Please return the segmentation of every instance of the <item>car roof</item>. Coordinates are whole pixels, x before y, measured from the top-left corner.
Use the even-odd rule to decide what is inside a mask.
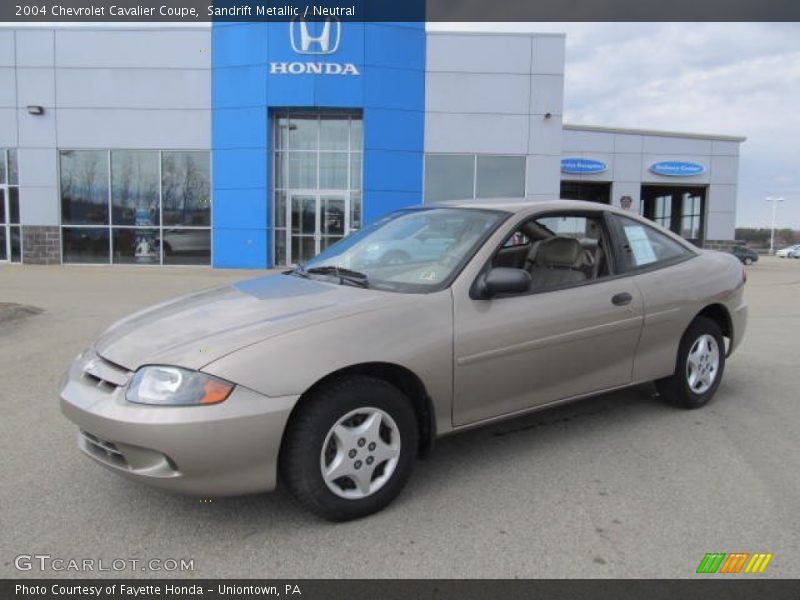
[[[536,200],[521,198],[493,198],[476,200],[469,199],[465,200],[454,200],[426,203],[425,207],[434,206],[497,210],[514,213],[521,213],[534,209],[538,211],[561,210],[588,211],[601,211],[608,210],[622,214],[627,212],[603,203],[586,201],[559,199],[545,200]]]

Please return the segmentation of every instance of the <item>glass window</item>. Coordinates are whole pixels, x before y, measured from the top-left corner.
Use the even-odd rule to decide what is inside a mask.
[[[525,193],[525,156],[489,156],[477,155],[476,198],[500,198],[523,197]]]
[[[154,228],[113,228],[112,240],[113,256],[113,264],[132,264],[155,265],[160,264],[160,257],[158,229]]]
[[[351,220],[350,225],[352,229],[359,229],[362,225],[362,196],[360,192],[353,192],[350,196]]]
[[[318,120],[315,115],[310,117],[293,117],[289,119],[287,129],[287,143],[286,148],[292,150],[312,150],[316,151],[318,148]]]
[[[601,234],[601,228],[597,219],[589,218],[582,216],[562,215],[564,216],[550,216],[537,218],[536,222],[560,237],[569,237],[581,240],[596,240],[600,238]]]
[[[8,260],[7,237],[7,227],[3,226],[4,227],[0,227],[0,261],[4,261]]]
[[[317,189],[317,160],[318,154],[313,152],[290,152],[286,154],[288,162],[288,187],[298,189]]]
[[[7,153],[8,161],[8,183],[11,185],[18,185],[18,176],[17,153],[17,149],[9,149]]]
[[[687,239],[696,240],[701,237],[702,213],[702,197],[691,193],[683,193],[681,203],[682,201],[681,226],[680,235]]]
[[[64,263],[179,264],[210,264],[210,155],[203,151],[148,151],[132,150],[86,151],[65,150],[60,152],[62,216],[62,253]],[[194,245],[168,246],[169,256],[162,257],[162,237],[169,233],[174,240],[179,227],[187,227],[196,232]],[[163,212],[164,224],[177,228],[162,232],[160,225]]]
[[[8,187],[9,203],[9,223],[14,224],[19,224],[20,222],[19,187]]]
[[[277,229],[275,232],[275,256],[274,263],[277,265],[283,265],[287,264],[286,245],[286,229]]]
[[[475,157],[471,155],[439,155],[434,154],[425,156],[425,202],[433,202],[447,200],[470,199],[474,197],[474,167]]]
[[[85,224],[90,225],[108,225],[108,193],[109,189],[108,172],[108,153],[104,151],[84,151],[69,150],[60,152],[60,176],[62,223],[73,225]]]
[[[5,204],[5,189],[0,188],[0,224],[6,223]]]
[[[288,117],[276,117],[275,121],[274,148],[277,150],[286,149],[288,146],[288,135],[290,123]]]
[[[355,190],[361,189],[362,185],[362,157],[361,153],[352,153],[350,156],[350,189]]]
[[[615,217],[620,224],[624,238],[624,244],[623,248],[629,269],[635,269],[662,262],[672,261],[691,254],[689,250],[679,243],[666,235],[646,225],[632,219],[617,216]]]
[[[4,184],[7,183],[6,176],[7,176],[6,159],[6,150],[0,148],[0,184]]]
[[[158,225],[160,221],[159,208],[158,152],[121,150],[111,152],[112,218],[112,225],[132,225],[141,226]]]
[[[363,123],[360,117],[357,118],[353,117],[350,122],[350,151],[361,151],[363,144]]]
[[[79,227],[81,228],[65,227],[62,231],[63,259],[64,263],[109,263],[109,231],[107,227],[99,228]]]
[[[211,241],[209,229],[165,229],[163,235],[163,263],[167,265],[209,265],[211,256]]]
[[[164,225],[210,226],[210,161],[208,152],[166,152],[162,153],[161,179],[162,211]]]
[[[9,228],[10,232],[11,250],[10,258],[12,262],[21,262],[21,250],[22,246],[21,241],[21,226],[13,226]]]
[[[286,227],[286,193],[283,191],[275,191],[275,227],[284,228]]]
[[[322,115],[320,122],[320,150],[342,150],[347,151],[349,146],[349,118],[340,116],[332,116]]]
[[[426,209],[398,211],[343,239],[314,258],[305,263],[306,275],[314,277],[314,268],[335,267],[350,269],[366,274],[370,288],[404,292],[426,292],[443,286],[465,261],[471,257],[474,250],[508,214],[502,212],[457,208],[431,208]]]
[[[320,179],[319,184],[320,189],[348,189],[348,154],[345,152],[327,152],[319,154],[319,175]]]

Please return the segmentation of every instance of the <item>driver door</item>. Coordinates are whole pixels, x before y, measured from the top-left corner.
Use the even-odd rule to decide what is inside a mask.
[[[643,323],[643,301],[632,277],[615,277],[610,273],[606,276],[549,289],[534,289],[525,293],[487,299],[474,299],[464,290],[454,292],[454,385],[453,422],[456,427],[549,404],[560,400],[619,387],[631,383],[633,359]]]

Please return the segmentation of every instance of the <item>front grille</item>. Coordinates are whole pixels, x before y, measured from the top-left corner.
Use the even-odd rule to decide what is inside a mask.
[[[124,386],[128,381],[130,374],[128,370],[93,353],[83,366],[82,371],[82,376],[85,381],[91,385],[107,393],[111,393],[119,387]]]
[[[125,468],[129,466],[127,460],[122,452],[117,447],[114,443],[100,438],[86,431],[81,431],[81,435],[86,443],[85,446],[88,451],[98,458],[118,467]]]

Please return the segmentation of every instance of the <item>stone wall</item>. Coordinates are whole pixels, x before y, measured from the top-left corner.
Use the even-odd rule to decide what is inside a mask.
[[[61,243],[60,228],[56,226],[22,226],[23,263],[29,264],[52,265],[61,263]]]

